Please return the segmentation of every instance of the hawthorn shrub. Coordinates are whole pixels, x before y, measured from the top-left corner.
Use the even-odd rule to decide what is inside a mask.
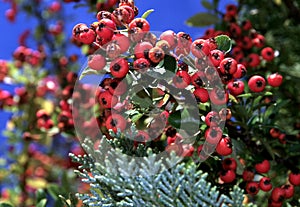
[[[22,8],[42,21],[37,37],[46,43],[30,50],[24,43],[28,34],[24,33],[21,43],[13,54],[14,62],[1,61],[0,80],[12,80],[23,85],[12,94],[2,90],[0,94],[0,107],[17,112],[11,120],[6,134],[12,142],[11,153],[15,178],[20,181],[16,191],[2,191],[1,199],[16,205],[50,205],[51,200],[58,206],[229,206],[298,206],[300,193],[299,152],[299,93],[297,89],[299,74],[297,61],[299,49],[294,43],[298,29],[299,5],[293,1],[273,2],[241,1],[238,5],[227,5],[223,12],[219,10],[219,1],[201,1],[207,12],[197,14],[187,20],[187,24],[193,26],[210,26],[202,37],[192,37],[183,31],[151,31],[152,22],[146,20],[153,10],[140,14],[133,0],[105,1],[87,1],[88,5],[95,14],[95,21],[89,23],[74,23],[71,40],[87,57],[87,62],[79,73],[75,72],[77,56],[66,57],[53,51],[63,51],[65,39],[61,21],[49,29],[38,11],[46,7],[41,2],[33,12],[25,1],[20,4]],[[58,1],[47,6],[50,18],[58,18],[62,6]],[[57,156],[57,145],[63,145],[70,149],[72,162],[65,154]],[[12,1],[12,9],[5,15],[13,22],[17,4]],[[77,167],[76,174],[82,179],[80,184],[70,168]],[[52,64],[56,71],[42,70]],[[15,145],[21,143],[21,153],[17,153]],[[79,190],[71,183],[84,186]],[[77,138],[85,151],[78,146]],[[24,79],[25,74],[33,79]],[[277,27],[282,22],[282,28]]]

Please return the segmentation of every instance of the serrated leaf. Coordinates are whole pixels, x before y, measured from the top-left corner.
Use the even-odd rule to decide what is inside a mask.
[[[146,19],[154,10],[155,9],[150,9],[145,12],[143,14],[141,17],[141,18]]]
[[[46,198],[45,198],[41,200],[37,203],[36,207],[45,207],[46,206],[47,200]]]
[[[201,3],[204,8],[211,10],[215,9],[214,8],[213,4],[211,3],[207,0],[201,0]]]
[[[215,36],[215,40],[216,42],[218,47],[217,48],[225,53],[227,53],[231,50],[232,46],[232,42],[230,38],[226,35],[220,35],[216,37]]]
[[[191,17],[186,21],[186,24],[190,26],[201,27],[208,26],[214,24],[216,24],[219,20],[218,16],[214,14],[208,13],[198,13]]]

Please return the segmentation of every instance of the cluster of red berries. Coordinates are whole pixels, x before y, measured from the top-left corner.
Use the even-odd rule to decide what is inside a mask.
[[[271,164],[270,164],[269,160],[264,160],[255,164],[255,170],[251,169],[245,169],[242,175],[243,180],[246,182],[246,192],[250,195],[254,195],[258,194],[259,190],[266,192],[271,191],[270,196],[268,202],[268,206],[273,207],[282,206],[284,199],[289,199],[293,197],[295,191],[294,187],[300,185],[300,174],[294,173],[291,172],[288,177],[289,182],[279,187],[273,187],[272,182],[272,178],[268,177],[268,173],[271,168]]]
[[[41,64],[44,60],[46,57],[45,50],[44,52],[43,47],[41,47],[37,50],[34,50],[30,48],[24,46],[20,46],[16,48],[17,49],[13,52],[13,56],[15,60],[15,65],[18,67],[22,67],[24,63],[27,63],[33,66],[37,66]]]
[[[213,29],[208,29],[205,34],[203,38],[210,38],[220,34],[225,34],[232,38],[235,42],[232,48],[230,55],[236,60],[238,64],[242,64],[247,69],[251,68],[251,73],[256,73],[256,69],[262,65],[262,62],[272,62],[275,57],[275,51],[270,47],[265,45],[265,37],[257,32],[252,26],[251,22],[248,20],[242,21],[244,22],[239,22],[238,17],[238,10],[236,5],[228,5],[226,8],[226,12],[223,19],[227,26],[226,31],[215,30]],[[255,75],[249,79],[248,82],[249,89],[253,92],[260,92],[264,91],[266,85],[266,81],[264,77],[260,75]],[[268,84],[273,87],[277,87],[281,85],[283,79],[281,75],[277,73],[268,75],[267,80]],[[244,84],[240,81],[231,82],[228,86],[229,90],[238,95],[242,92],[244,88]],[[233,92],[234,90],[237,92]]]

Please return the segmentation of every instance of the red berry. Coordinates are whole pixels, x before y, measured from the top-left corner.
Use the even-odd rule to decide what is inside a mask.
[[[287,184],[280,187],[285,190],[285,198],[288,199],[293,197],[295,190],[293,185]]]
[[[116,30],[116,25],[112,20],[105,18],[106,19],[101,19],[98,24],[96,31],[98,38],[100,38],[107,41],[107,42],[110,41],[113,35],[115,30]]]
[[[148,42],[140,42],[142,43],[138,43],[135,47],[134,50],[134,54],[137,59],[140,58],[148,58],[148,56],[149,50],[153,48],[152,44]]]
[[[108,91],[105,91],[100,93],[98,98],[100,105],[100,107],[106,109],[106,108],[110,108],[114,107],[117,103],[117,98],[114,96]]]
[[[235,171],[231,170],[226,170],[228,171],[222,171],[220,175],[220,179],[225,183],[230,183],[234,181],[236,177],[236,175]]]
[[[274,55],[274,50],[270,47],[264,47],[266,48],[262,49],[261,54],[262,58],[266,60],[267,61],[271,61],[273,60],[275,56]]]
[[[151,62],[155,63],[159,63],[160,61],[164,59],[165,54],[163,50],[161,48],[157,47],[154,47],[150,49],[148,55],[149,58]]]
[[[190,144],[184,144],[182,145],[183,151],[182,155],[185,157],[191,157],[193,155],[194,151],[194,147]]]
[[[136,18],[132,20],[129,24],[129,28],[132,29],[134,27],[138,27],[142,29],[142,31],[146,32],[150,30],[150,25],[148,21],[146,19],[142,18]]]
[[[291,172],[289,175],[289,181],[292,185],[297,186],[299,186],[300,184],[300,173],[295,173]]]
[[[283,78],[282,75],[278,74],[279,73],[275,73],[270,75],[267,77],[268,84],[273,87],[279,87],[282,83]]]
[[[232,4],[228,4],[226,7],[226,14],[227,14],[231,16],[236,16],[238,11],[237,6]]]
[[[266,83],[264,78],[263,77],[258,75],[255,75],[251,77],[248,82],[249,89],[253,92],[262,92],[265,88]]]
[[[194,73],[191,78],[191,81],[192,83],[196,88],[201,87],[204,85],[202,78],[206,75],[202,72],[200,71],[199,71],[195,73]]]
[[[224,58],[224,53],[222,51],[215,49],[217,50],[214,50],[210,51],[210,60],[215,67],[217,67],[221,64],[220,63]]]
[[[101,70],[105,67],[106,63],[106,59],[101,55],[99,54],[94,55],[90,56],[88,63],[89,68],[96,70]]]
[[[272,186],[271,179],[267,177],[264,177],[260,179],[259,185],[260,189],[266,192],[270,191],[272,188]]]
[[[112,38],[112,41],[116,42],[120,47],[121,51],[121,53],[123,53],[127,51],[130,45],[130,41],[128,37],[123,34],[117,33],[118,34],[114,34]]]
[[[196,40],[192,42],[191,47],[191,51],[194,56],[198,58],[202,58],[205,54],[206,56],[210,54],[210,47],[207,41],[203,39],[196,39]]]
[[[272,191],[271,196],[272,201],[277,202],[282,202],[285,198],[285,190],[279,187],[275,187]]]
[[[208,128],[205,132],[205,137],[207,142],[211,144],[217,145],[222,137],[222,132],[221,128],[217,127],[212,127]]]
[[[273,201],[270,197],[268,200],[268,207],[282,207],[283,203],[281,202],[277,202]]]
[[[233,78],[234,78],[238,79],[243,77],[245,76],[247,72],[246,67],[242,64],[237,64],[237,69],[235,73],[233,74]]]
[[[244,85],[243,81],[241,81],[237,80],[239,81],[230,82],[227,84],[228,90],[229,88],[230,94],[231,94],[235,96],[237,96],[243,93],[244,91]]]
[[[175,73],[177,74],[173,77],[173,84],[178,88],[185,88],[190,84],[191,80],[190,75],[185,71],[179,70]]]
[[[225,158],[222,162],[222,166],[224,170],[233,170],[235,171],[237,167],[237,163],[235,159],[233,158]]]
[[[246,170],[248,169],[244,170],[242,176],[244,181],[248,182],[253,180],[254,176],[254,172],[250,170]]]
[[[207,90],[204,88],[196,88],[194,92],[193,93],[198,100],[202,103],[206,103],[209,99],[209,95]]]
[[[234,74],[237,70],[237,63],[235,59],[228,57],[230,58],[227,58],[223,59],[220,63],[220,72],[223,74]]]
[[[270,162],[267,160],[263,160],[262,162],[255,164],[255,170],[259,173],[267,173],[270,169]]]
[[[279,138],[280,134],[280,130],[276,128],[271,128],[269,134],[270,132],[270,135],[274,138]]]
[[[121,78],[125,77],[129,70],[129,66],[127,60],[123,58],[119,58],[111,62],[110,67],[110,71],[113,76],[117,78]]]
[[[246,188],[246,192],[251,195],[256,195],[259,191],[259,184],[257,182],[251,181],[247,183]]]
[[[118,129],[123,132],[126,127],[126,121],[122,115],[117,114],[113,114],[111,115],[107,118],[107,119],[105,123],[108,130],[110,129],[114,131],[116,133]]]
[[[143,73],[144,72],[149,68],[150,68],[150,64],[149,60],[148,60],[144,58],[139,58],[135,60],[133,64],[133,68],[136,70],[138,70],[138,71]]]
[[[260,58],[258,54],[254,53],[250,53],[252,54],[249,54],[247,58],[248,58],[247,64],[249,64],[247,65],[251,67],[255,67],[259,66],[260,62]]]
[[[125,79],[121,80],[123,79],[119,79],[113,78],[115,79],[112,79],[109,85],[109,88],[108,89],[111,94],[117,96],[119,96],[123,94],[127,91],[128,86]]]
[[[258,34],[252,41],[254,45],[258,48],[260,48],[264,46],[265,42],[265,37],[262,35]]]
[[[219,155],[224,156],[230,155],[232,152],[232,146],[231,139],[228,137],[222,137],[218,144],[216,148],[216,151]]]
[[[218,105],[222,105],[227,103],[228,99],[228,93],[223,89],[222,89],[215,87],[210,93],[210,99],[213,104]]]
[[[170,47],[170,50],[176,49],[175,48],[177,45],[178,41],[177,36],[175,32],[171,30],[168,30],[164,32],[160,35],[160,40],[164,40],[168,42]]]
[[[218,113],[214,111],[210,111],[206,116],[205,118],[205,122],[207,126],[217,126],[220,120],[219,114]]]

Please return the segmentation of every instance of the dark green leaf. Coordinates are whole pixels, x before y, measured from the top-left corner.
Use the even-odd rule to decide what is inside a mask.
[[[45,198],[41,200],[37,203],[36,207],[45,207],[46,206],[47,200],[46,198]]]
[[[167,71],[171,71],[171,72],[175,73],[175,72],[177,68],[177,62],[175,58],[175,57],[168,55],[166,55],[164,59],[164,63],[163,66]]]
[[[13,207],[13,205],[9,203],[3,202],[1,202],[0,205],[0,207]]]
[[[186,22],[187,25],[192,26],[199,27],[208,26],[214,24],[216,24],[219,20],[218,16],[213,14],[207,13],[199,13],[189,18]]]
[[[218,49],[224,52],[224,53],[228,53],[231,49],[232,45],[232,42],[230,38],[226,35],[220,35],[216,37],[215,38],[215,39],[217,43]]]
[[[202,4],[204,8],[211,10],[215,9],[214,8],[214,7],[211,2],[210,2],[207,0],[201,0],[201,4]]]
[[[170,114],[168,118],[168,121],[170,124],[171,125],[175,128],[180,128],[181,122],[181,111],[175,111],[175,112]]]
[[[37,202],[41,201],[42,199],[46,198],[46,194],[44,190],[42,189],[38,189],[36,192],[36,198]]]
[[[154,10],[155,9],[150,9],[146,11],[146,13],[145,11],[141,17],[142,18],[146,19]]]

